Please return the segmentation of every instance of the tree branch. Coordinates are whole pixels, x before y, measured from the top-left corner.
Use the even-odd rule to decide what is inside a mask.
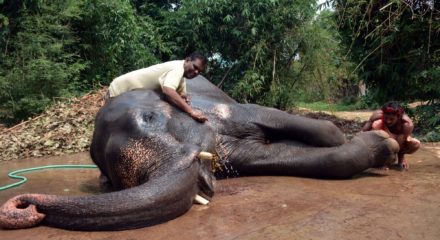
[[[273,63],[272,79],[272,81],[275,81],[276,67],[276,50],[274,50]]]
[[[217,86],[218,88],[222,88],[221,87],[224,82],[226,78],[230,72],[235,66],[234,63],[227,71],[220,82]]]

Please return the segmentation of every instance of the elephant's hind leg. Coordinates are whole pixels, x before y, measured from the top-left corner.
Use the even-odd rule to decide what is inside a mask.
[[[338,146],[344,144],[346,141],[345,137],[341,130],[330,121],[313,119],[294,115],[272,108],[261,107],[254,105],[247,105],[252,109],[256,109],[258,118],[255,123],[257,125],[262,129],[269,138],[278,138],[277,140],[281,138],[288,140],[295,140],[310,145],[318,147],[329,147]]]

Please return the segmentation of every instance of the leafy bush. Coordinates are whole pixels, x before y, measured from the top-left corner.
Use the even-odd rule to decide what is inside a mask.
[[[414,116],[413,119],[415,126],[415,131],[422,141],[428,141],[435,142],[440,141],[440,103],[432,103],[428,105],[421,105],[416,108],[413,112]]]
[[[116,1],[98,0],[83,0],[81,6],[81,12],[80,17],[74,24],[76,33],[81,40],[79,48],[82,59],[90,59],[90,65],[83,71],[81,80],[76,86],[88,89],[98,84],[107,85],[116,77],[124,73],[147,66],[158,61],[154,54],[155,49],[158,43],[156,30],[151,20],[147,17],[138,16],[133,6],[131,5],[129,0]]]
[[[79,79],[80,73],[86,66],[85,62],[81,60],[71,49],[76,40],[71,30],[69,23],[72,11],[76,10],[76,5],[73,1],[71,4],[55,3],[46,5],[42,3],[29,4],[15,12],[10,9],[4,12],[11,14],[8,16],[16,19],[1,32],[6,37],[1,40],[3,49],[0,54],[0,58],[3,60],[0,64],[0,110],[0,121],[11,124],[19,120],[25,119],[42,111],[52,98],[59,96],[63,90],[67,88],[70,82]],[[9,3],[8,7],[15,6]],[[17,5],[22,4],[18,1]]]
[[[408,101],[440,99],[440,86],[438,82],[440,71],[438,64],[440,57],[440,41],[433,39],[440,39],[440,25],[438,20],[440,16],[438,1],[423,0],[405,1],[386,1],[328,0],[332,2],[343,42],[347,49],[347,54],[357,65],[355,69],[358,74],[365,82],[375,100],[379,102],[385,102],[391,99],[402,101]]]
[[[222,83],[223,89],[239,101],[257,103],[274,106],[283,105],[288,100],[287,96],[292,95],[292,78],[286,78],[297,53],[302,49],[301,42],[306,41],[301,35],[303,26],[309,24],[315,13],[314,3],[307,0],[293,1],[261,1],[257,0],[237,1],[220,0],[216,1],[202,0],[183,1],[179,8],[173,11],[175,28],[170,30],[179,45],[184,47],[183,52],[199,49],[213,56],[220,56],[212,66],[208,73],[208,77],[215,83]]]

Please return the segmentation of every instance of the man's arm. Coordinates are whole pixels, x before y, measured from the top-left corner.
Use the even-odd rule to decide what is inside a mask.
[[[397,140],[400,146],[404,146],[402,145],[407,141],[408,137],[412,134],[414,127],[414,125],[411,119],[405,114],[402,118],[403,121],[401,134],[398,135],[396,140]]]
[[[382,114],[383,114],[381,110],[377,110],[373,112],[373,113],[370,117],[370,118],[363,127],[362,130],[363,131],[369,131],[373,129],[373,122],[382,118]]]
[[[403,121],[401,134],[397,135],[396,140],[399,144],[400,150],[398,154],[398,165],[402,167],[404,169],[408,169],[409,167],[408,162],[405,160],[404,155],[407,149],[406,142],[408,141],[408,137],[412,134],[414,127],[412,120],[405,114],[402,118]]]
[[[180,95],[185,101],[188,105],[191,105],[191,97],[189,95],[185,94],[180,94]]]
[[[188,105],[186,101],[173,89],[169,87],[164,86],[163,88],[163,92],[166,97],[174,104],[185,112],[189,114],[191,117],[200,122],[205,122],[208,118],[205,116],[199,111],[192,109],[190,105]]]
[[[362,128],[362,130],[363,132],[372,130],[372,126],[373,122],[369,120],[368,120]]]

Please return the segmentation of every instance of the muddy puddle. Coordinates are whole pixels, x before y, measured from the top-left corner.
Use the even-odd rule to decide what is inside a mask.
[[[73,239],[77,240],[86,239],[204,239],[429,239],[436,240],[440,239],[440,144],[427,143],[416,153],[408,156],[410,167],[409,171],[402,172],[391,170],[387,171],[369,170],[349,180],[324,180],[290,177],[251,177],[222,180],[216,183],[216,194],[209,206],[194,205],[188,213],[176,219],[160,225],[134,230],[111,232],[80,232],[63,230],[41,226],[22,230],[0,230],[0,240],[17,239]],[[17,194],[32,192],[63,195],[79,195],[96,194],[100,192],[97,169],[50,169],[24,174],[29,181],[21,186],[0,192],[0,203]],[[7,173],[14,170],[52,164],[92,164],[87,152],[66,156],[4,162],[0,162],[0,186],[15,182],[7,177]]]

